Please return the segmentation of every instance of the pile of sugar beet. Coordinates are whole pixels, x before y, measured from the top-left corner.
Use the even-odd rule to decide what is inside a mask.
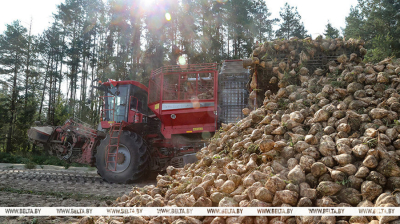
[[[248,116],[236,123],[225,124],[211,140],[210,144],[197,153],[199,161],[181,168],[167,167],[167,174],[157,176],[157,186],[150,185],[143,188],[133,188],[129,194],[118,198],[114,206],[121,207],[159,207],[166,206],[189,207],[328,207],[397,207],[400,203],[400,123],[399,119],[400,107],[399,95],[400,85],[400,59],[389,58],[375,64],[362,62],[359,54],[354,53],[349,55],[343,54],[312,72],[306,66],[307,59],[289,64],[290,60],[282,61],[272,60],[271,67],[274,76],[268,78],[280,88],[274,93],[269,90],[263,93],[263,106],[252,110],[245,108],[242,112]],[[248,224],[268,223],[272,224],[289,223],[400,223],[399,216],[343,217],[326,216],[322,217],[301,216],[297,217],[177,217],[85,217],[81,223],[172,223],[176,224],[193,223],[223,224],[244,223]],[[253,58],[251,64],[253,73],[260,67],[261,61]],[[362,41],[348,40],[352,45],[363,51]],[[252,88],[256,91],[261,88],[252,82]],[[326,43],[335,40],[319,40]],[[299,41],[295,39],[286,42]]]

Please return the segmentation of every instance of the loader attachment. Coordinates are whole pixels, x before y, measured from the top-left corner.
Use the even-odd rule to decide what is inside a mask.
[[[87,124],[76,119],[69,118],[62,126],[45,126],[31,127],[28,131],[28,137],[31,142],[36,145],[41,146],[51,154],[55,154],[60,160],[65,160],[70,162],[74,162],[93,165],[95,164],[94,156],[96,147],[100,140],[105,137],[105,134],[92,128]]]
[[[28,138],[32,140],[32,141],[36,141],[40,142],[45,143],[49,141],[50,137],[54,132],[54,127],[48,126],[45,126],[41,127],[31,127],[28,131]]]

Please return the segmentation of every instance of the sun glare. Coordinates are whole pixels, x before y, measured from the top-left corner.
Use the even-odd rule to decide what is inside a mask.
[[[170,13],[165,13],[165,17],[167,21],[170,21],[171,20],[171,16]]]
[[[155,4],[156,6],[156,0],[142,0],[141,3],[144,9],[145,8],[146,10],[151,9],[152,6],[153,8]]]
[[[185,56],[186,55],[183,55],[179,56],[178,60],[178,64],[181,65],[186,65],[187,64],[187,60]]]

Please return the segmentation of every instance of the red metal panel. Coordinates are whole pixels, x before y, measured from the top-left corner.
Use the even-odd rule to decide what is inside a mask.
[[[163,126],[161,133],[162,131],[162,133],[165,138],[169,139],[171,138],[173,134],[183,134],[194,133],[211,132],[209,133],[215,132],[216,128],[214,125],[205,125],[201,127],[203,129],[199,130],[195,130],[198,128],[201,128],[197,126],[199,125],[189,125],[185,126],[180,126],[175,128],[167,126]]]
[[[159,117],[159,110],[157,109],[155,109],[157,104],[160,104],[158,102],[154,103],[148,104],[149,109],[154,113],[155,113],[156,116]]]
[[[214,112],[214,107],[203,107],[205,108],[200,108],[193,110],[195,109],[187,109],[171,110],[163,111],[162,116],[166,115],[177,114],[188,114],[192,113],[207,112]]]
[[[165,138],[171,138],[171,134],[179,134],[201,132],[215,132],[217,119],[216,113],[218,105],[218,76],[216,63],[197,64],[181,66],[166,66],[152,71],[149,83],[151,91],[149,94],[149,107],[162,122],[162,127],[161,131]],[[212,102],[215,105],[206,105]],[[159,93],[159,98],[154,95]]]
[[[187,100],[163,100],[163,103],[182,103],[189,102],[193,102],[193,100],[185,99]],[[214,102],[214,99],[201,99],[203,100],[198,100],[201,102]]]
[[[161,75],[161,80],[160,85],[161,83],[160,92],[160,96],[159,100],[160,98],[159,113],[157,114],[162,114],[162,105],[163,93],[163,89],[164,75]],[[160,117],[161,121],[162,121],[162,120]]]
[[[130,96],[129,102],[128,113],[128,123],[142,123],[143,118],[143,114],[139,112],[138,111],[138,106],[139,102],[137,98],[133,96]],[[135,99],[136,101],[136,108],[133,110],[131,110],[131,105],[132,99]]]
[[[177,73],[190,72],[197,72],[202,71],[200,72],[209,71],[216,71],[217,69],[217,63],[205,63],[201,64],[191,64],[180,66],[182,65],[171,65],[162,67],[158,69],[156,69],[152,71],[151,76],[153,76],[158,75],[162,73],[164,74],[169,73],[173,73],[173,72]]]
[[[115,97],[113,96],[100,96],[100,98],[101,98],[103,102],[103,106],[101,112],[101,120],[104,117],[106,117],[106,112],[109,111],[113,111],[112,114],[113,114],[112,121],[114,121],[115,109]],[[113,102],[112,109],[105,109],[106,107],[106,97],[107,99],[109,98],[113,98]]]
[[[165,125],[177,126],[184,125],[199,125],[212,124],[214,123],[215,115],[213,111],[214,110],[202,111],[198,111],[194,112],[190,110],[186,110],[189,112],[185,113],[176,113],[174,114],[176,118],[174,119],[171,118],[172,113],[170,114],[165,114],[161,115]]]
[[[234,59],[232,60],[223,60],[226,62],[230,62],[239,61],[243,61],[243,59]]]
[[[217,111],[218,113],[218,85],[219,87],[218,82],[218,73],[216,70],[214,73],[215,82],[214,83],[214,106],[215,122],[215,129],[217,129],[217,124],[218,116]]]
[[[147,92],[148,92],[148,88],[144,85],[139,82],[131,80],[127,80],[125,81],[117,81],[116,80],[117,84],[124,85],[131,84],[137,86],[142,89],[146,91]],[[110,86],[110,82],[104,82],[103,85],[108,86]]]

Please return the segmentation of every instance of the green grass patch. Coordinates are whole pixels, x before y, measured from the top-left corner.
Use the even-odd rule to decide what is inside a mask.
[[[25,168],[28,169],[35,169],[37,164],[31,161],[30,161],[26,163],[25,164]]]
[[[50,192],[45,192],[32,190],[18,189],[7,187],[0,187],[0,192],[5,192],[21,194],[42,195],[51,196],[59,198],[68,199],[74,199],[78,201],[83,200],[81,199],[94,200],[98,200],[102,201],[111,200],[116,200],[116,197],[108,196],[100,196],[77,193],[59,192],[48,191]]]
[[[4,163],[25,164],[26,169],[32,169],[37,167],[38,164],[41,168],[44,165],[49,165],[62,166],[66,168],[66,169],[70,167],[90,167],[90,166],[86,164],[74,163],[70,163],[66,161],[62,160],[61,160],[55,156],[47,155],[41,153],[37,153],[39,154],[28,152],[30,153],[10,153],[0,152],[0,163]]]

